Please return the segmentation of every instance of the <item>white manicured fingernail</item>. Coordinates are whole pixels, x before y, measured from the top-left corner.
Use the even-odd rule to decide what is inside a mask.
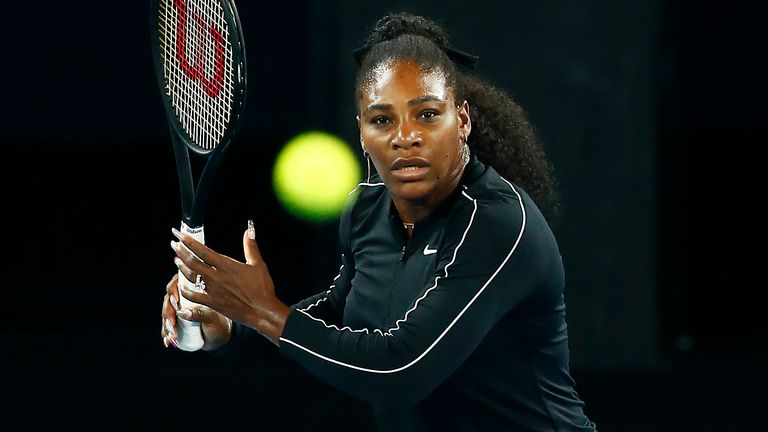
[[[170,298],[170,302],[172,306],[175,311],[178,311],[179,309],[178,303],[175,297],[176,296],[171,295]]]
[[[182,238],[182,233],[179,232],[176,228],[172,228],[172,232],[174,236],[178,238],[180,241]]]

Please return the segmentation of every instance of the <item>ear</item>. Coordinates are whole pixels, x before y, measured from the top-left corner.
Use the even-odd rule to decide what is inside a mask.
[[[468,102],[465,100],[458,108],[457,114],[459,122],[459,136],[464,138],[465,142],[467,140],[471,132],[471,119],[469,111],[470,109]]]

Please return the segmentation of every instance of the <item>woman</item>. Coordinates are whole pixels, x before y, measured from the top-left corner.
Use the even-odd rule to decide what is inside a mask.
[[[357,82],[358,118],[361,148],[375,171],[361,186],[340,220],[341,268],[330,289],[290,307],[279,301],[257,246],[252,224],[244,235],[245,264],[219,254],[175,231],[184,247],[174,241],[175,263],[190,281],[201,275],[207,287],[205,294],[183,290],[182,295],[207,307],[176,311],[176,277],[169,283],[163,308],[165,345],[175,342],[175,316],[203,323],[205,349],[224,355],[246,355],[259,333],[279,346],[280,352],[328,383],[372,403],[376,421],[382,430],[450,430],[593,431],[595,426],[585,416],[568,369],[568,343],[565,320],[563,267],[556,242],[536,202],[549,209],[553,201],[550,168],[519,107],[509,97],[465,71],[476,58],[448,47],[446,37],[437,25],[416,15],[396,14],[381,18],[365,46],[354,52],[360,64]]]

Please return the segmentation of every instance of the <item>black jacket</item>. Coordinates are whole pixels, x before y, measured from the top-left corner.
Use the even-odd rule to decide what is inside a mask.
[[[356,198],[341,217],[342,266],[330,289],[294,305],[280,338],[280,354],[292,359],[323,380],[374,405],[374,417],[382,430],[594,431],[594,425],[585,416],[570,373],[565,315],[563,266],[555,239],[542,214],[522,189],[501,178],[497,172],[472,157],[456,190],[439,208],[417,223],[409,240],[385,186],[376,177],[358,187]],[[233,345],[251,330],[237,327]]]

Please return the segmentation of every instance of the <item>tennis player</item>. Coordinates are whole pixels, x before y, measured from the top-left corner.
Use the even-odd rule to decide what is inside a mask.
[[[543,212],[555,208],[551,169],[522,110],[509,96],[471,73],[476,57],[450,47],[443,29],[421,16],[390,14],[379,20],[364,46],[354,52],[360,65],[357,77],[357,107],[361,147],[373,169],[340,219],[341,269],[329,289],[289,307],[276,297],[273,282],[259,251],[252,224],[244,234],[245,263],[223,256],[181,233],[173,244],[176,265],[189,280],[198,280],[205,293],[182,290],[181,295],[206,307],[177,310],[176,276],[169,282],[163,308],[163,339],[166,345],[175,343],[175,316],[201,322],[207,351],[226,356],[245,356],[265,337],[279,347],[280,353],[331,385],[371,403],[376,422],[383,431],[440,430],[595,431],[595,424],[585,415],[570,372],[564,296],[564,270],[558,247]]]

